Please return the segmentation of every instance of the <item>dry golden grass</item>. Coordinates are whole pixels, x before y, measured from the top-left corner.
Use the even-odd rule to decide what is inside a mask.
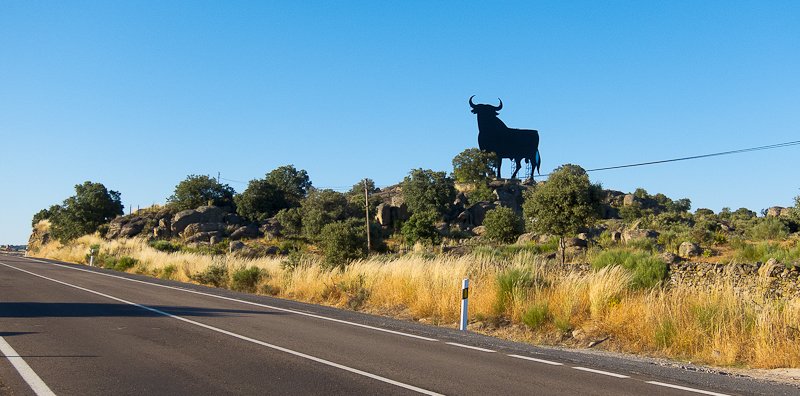
[[[759,368],[800,367],[800,297],[780,301],[766,300],[737,291],[729,282],[722,280],[708,290],[683,287],[633,291],[629,286],[632,276],[620,267],[608,267],[595,272],[580,273],[525,251],[506,261],[484,256],[441,257],[431,258],[414,254],[394,258],[376,257],[352,263],[344,270],[325,271],[315,259],[308,259],[292,270],[283,267],[281,257],[246,259],[231,255],[213,256],[179,252],[167,253],[155,250],[141,239],[105,241],[95,236],[85,236],[66,246],[52,242],[40,248],[36,256],[83,263],[90,244],[98,244],[102,255],[135,257],[140,262],[132,271],[157,275],[170,266],[178,270],[168,273],[171,279],[190,282],[189,275],[199,273],[213,265],[225,265],[230,271],[245,267],[259,267],[266,275],[258,286],[258,291],[281,297],[356,309],[447,326],[455,326],[459,315],[460,281],[467,276],[470,280],[470,315],[472,322],[484,323],[483,331],[512,338],[547,343],[559,343],[565,338],[570,345],[585,346],[588,341],[609,337],[602,347],[618,351],[684,359],[718,365],[755,367]],[[530,328],[523,325],[526,313],[534,306],[546,309],[541,324]],[[582,342],[569,337],[576,328],[583,331]]]

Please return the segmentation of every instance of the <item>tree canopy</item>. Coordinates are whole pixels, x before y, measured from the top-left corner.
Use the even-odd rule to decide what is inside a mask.
[[[427,211],[436,213],[441,217],[449,211],[455,198],[456,194],[453,180],[446,176],[445,172],[438,172],[430,170],[414,169],[405,178],[402,184],[402,188],[404,200],[411,212],[423,212]]]
[[[591,184],[585,170],[578,165],[567,164],[559,167],[551,174],[546,182],[530,191],[523,205],[523,212],[534,232],[559,236],[561,241],[562,264],[564,260],[565,237],[576,234],[580,228],[591,225],[599,216],[602,190],[600,184]]]
[[[290,206],[282,190],[265,179],[257,179],[249,181],[247,188],[240,194],[233,197],[236,204],[237,213],[243,217],[253,221],[262,221],[274,216],[282,209],[289,208]]]
[[[87,181],[75,186],[75,195],[65,199],[61,205],[53,205],[50,209],[37,213],[34,218],[44,219],[48,218],[51,222],[51,234],[63,243],[87,234],[95,232],[99,226],[109,221],[115,217],[124,213],[120,193],[116,191],[109,191],[103,184]]]
[[[304,235],[311,239],[318,239],[321,231],[324,226],[330,223],[347,219],[360,211],[352,207],[346,198],[344,194],[328,189],[322,190],[312,190],[309,194],[307,198],[302,201],[302,206],[300,211],[302,218],[302,226]]]
[[[453,176],[458,183],[482,183],[490,179],[494,174],[494,162],[496,159],[496,154],[492,152],[483,151],[477,148],[470,148],[463,151],[454,157],[452,161],[453,169]]]
[[[286,201],[292,207],[300,206],[301,200],[307,196],[312,185],[309,176],[305,170],[298,170],[292,165],[284,165],[273,170],[268,173],[265,180],[273,185],[283,192]]]
[[[222,207],[233,207],[234,203],[233,199],[234,191],[231,187],[205,175],[189,175],[186,179],[180,182],[175,188],[174,194],[167,199],[167,202],[179,210],[194,209],[200,206],[211,205]]]

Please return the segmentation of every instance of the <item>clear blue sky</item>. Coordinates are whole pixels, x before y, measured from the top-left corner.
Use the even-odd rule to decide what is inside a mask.
[[[345,188],[368,176],[381,185],[395,184],[415,167],[452,171],[451,159],[465,148],[477,146],[477,123],[466,101],[474,93],[477,102],[505,101],[500,117],[510,126],[540,130],[544,174],[564,163],[577,163],[586,169],[800,140],[800,1],[655,1],[449,2],[411,1],[308,2],[94,1],[6,1],[0,2],[0,170],[4,180],[0,200],[0,243],[26,243],[32,214],[73,194],[73,186],[89,179],[121,192],[126,208],[161,203],[188,174],[221,174],[224,179],[248,181],[286,163],[307,170],[315,186]],[[695,208],[747,207],[756,211],[774,205],[789,206],[800,191],[797,167],[800,148],[795,147],[740,155],[590,174],[606,187],[630,192],[639,187],[675,198],[690,198]],[[228,182],[240,192],[246,184]]]

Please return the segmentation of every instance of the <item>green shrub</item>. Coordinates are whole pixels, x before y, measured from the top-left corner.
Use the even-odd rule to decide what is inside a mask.
[[[206,255],[224,255],[228,253],[229,249],[229,240],[224,240],[212,245],[210,244],[199,244],[195,246],[181,246],[180,249],[182,252],[199,254]]]
[[[162,269],[159,275],[159,278],[168,280],[173,279],[175,275],[177,272],[177,266],[174,264],[169,264]]]
[[[548,321],[551,317],[548,306],[545,302],[541,304],[535,304],[528,309],[522,316],[522,322],[532,330],[536,330]]]
[[[148,242],[150,246],[156,250],[169,253],[176,252],[181,250],[181,246],[180,244],[165,240],[156,240]]]
[[[779,219],[774,217],[766,217],[768,218],[761,219],[751,228],[747,232],[748,237],[754,240],[775,240],[784,239],[788,236],[789,230],[788,226]]]
[[[282,234],[289,237],[295,237],[301,235],[302,229],[302,215],[299,208],[281,209],[276,215],[276,219],[282,227]]]
[[[415,212],[402,226],[401,232],[405,241],[410,245],[420,242],[433,245],[441,243],[441,237],[436,229],[435,224],[438,219],[438,215],[432,211]]]
[[[483,223],[485,230],[484,237],[492,241],[508,243],[515,241],[518,236],[524,232],[524,220],[510,208],[504,207],[498,207],[487,212]]]
[[[474,189],[466,193],[469,203],[472,204],[479,202],[489,202],[494,201],[495,197],[494,196],[493,191],[490,187],[483,183],[477,183],[474,185]]]
[[[657,241],[650,238],[641,238],[628,241],[625,246],[629,249],[642,251],[646,252],[651,253],[658,251]]]
[[[244,267],[234,270],[231,276],[231,289],[244,292],[251,293],[256,292],[257,285],[264,275],[263,271],[259,268],[254,266],[248,268]]]
[[[639,252],[633,252],[623,249],[612,249],[600,253],[591,260],[592,267],[596,270],[609,266],[616,265],[621,266],[634,274],[631,283],[631,287],[635,289],[642,288],[651,288],[659,285],[666,279],[668,267],[661,259],[651,254]]]
[[[527,290],[537,285],[543,285],[544,281],[540,278],[535,276],[533,272],[529,269],[511,268],[497,274],[496,281],[498,286],[495,304],[495,313],[499,315],[506,313],[509,307],[513,305],[514,301],[523,299]]]
[[[402,183],[402,191],[405,202],[412,213],[423,212],[435,212],[438,216],[442,216],[449,211],[456,196],[456,192],[453,180],[447,176],[445,172],[436,172],[432,170],[414,169],[404,179]]]
[[[777,243],[762,242],[754,244],[743,242],[738,240],[731,244],[734,249],[734,260],[741,263],[748,263],[765,262],[772,258],[787,265],[800,261],[800,246],[784,247]]]
[[[343,221],[364,211],[349,203],[346,196],[342,193],[337,192],[329,189],[324,190],[313,190],[309,194],[302,202],[300,212],[302,219],[302,231],[305,236],[312,240],[317,240],[320,236],[324,227],[329,224],[339,221]],[[288,215],[292,213],[287,211],[284,213]]]
[[[223,263],[215,263],[205,269],[204,271],[189,275],[189,278],[199,283],[216,287],[223,287],[227,285],[228,277],[228,269]]]
[[[366,257],[366,241],[365,224],[357,219],[351,219],[346,221],[339,221],[328,224],[323,227],[319,237],[319,244],[324,257],[324,264],[329,267],[342,267],[354,260]]]
[[[138,262],[138,260],[134,258],[126,256],[123,256],[116,262],[113,268],[118,271],[125,271],[129,269],[134,267]]]

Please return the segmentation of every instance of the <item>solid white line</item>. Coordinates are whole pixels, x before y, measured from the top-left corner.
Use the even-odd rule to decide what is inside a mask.
[[[492,353],[497,351],[473,346],[456,343],[450,342],[446,342],[446,344],[459,347],[471,349],[480,351],[484,352],[488,352]]]
[[[628,376],[624,375],[605,371],[593,369],[582,367],[573,367],[574,369],[605,375],[614,377],[619,378],[631,378]]]
[[[726,394],[709,391],[702,390],[671,384],[654,381],[646,381],[647,383],[660,386],[672,388],[697,393],[715,396],[731,396]]]
[[[49,395],[55,395],[52,391],[32,369],[16,351],[0,336],[0,351],[10,362],[19,373],[24,380],[30,387],[35,394],[40,396]]]
[[[25,258],[32,261],[61,267],[124,280],[139,283],[195,294],[211,297],[219,299],[237,302],[244,304],[276,310],[339,323],[368,329],[408,337],[429,341],[439,341],[436,339],[430,338],[402,332],[361,324],[300,311],[289,309],[263,304],[207,293],[189,289],[165,285],[134,279],[124,277],[116,275],[93,271],[34,259]]]
[[[259,345],[323,364],[380,381],[427,395],[439,395],[441,394],[384,377],[313,356],[252,338],[202,323],[165,312],[158,309],[132,302],[100,292],[44,276],[0,262],[4,266],[38,277],[57,283],[120,302],[134,306],[165,316],[223,334]]]
[[[507,356],[521,359],[547,364],[557,366],[562,366],[563,364],[561,363],[547,360],[530,357],[526,356],[516,355],[511,354]]]

